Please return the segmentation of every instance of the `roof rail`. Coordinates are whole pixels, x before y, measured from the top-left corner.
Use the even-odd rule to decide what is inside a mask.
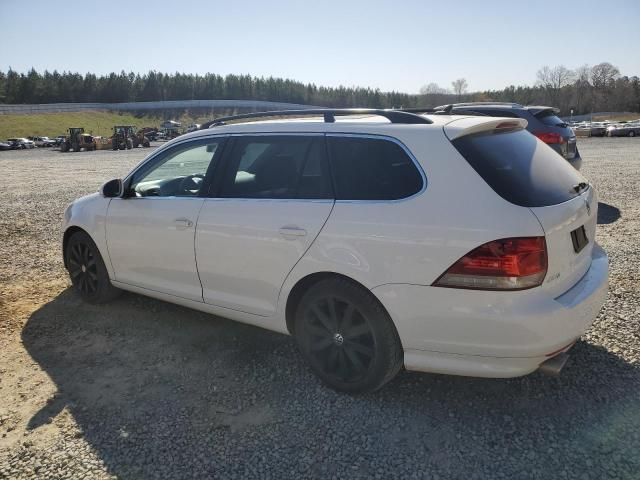
[[[218,118],[202,124],[200,130],[223,125],[230,121],[270,117],[297,117],[310,115],[323,116],[326,123],[335,123],[335,116],[360,115],[377,115],[387,118],[391,123],[404,124],[431,124],[432,121],[422,116],[402,110],[370,109],[338,109],[322,108],[318,109],[288,110],[259,112],[241,114]]]
[[[470,106],[491,105],[499,105],[510,106],[520,108],[524,107],[522,105],[514,102],[499,102],[483,101],[481,102],[474,102],[458,103],[446,105],[435,107],[436,111],[447,107],[455,108],[460,107]]]

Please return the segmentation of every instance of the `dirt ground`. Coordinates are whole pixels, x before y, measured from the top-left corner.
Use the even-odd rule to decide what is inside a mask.
[[[476,379],[404,372],[380,392],[362,396],[341,395],[323,387],[305,366],[291,338],[129,293],[104,307],[84,304],[73,293],[61,262],[60,225],[65,206],[76,197],[95,191],[103,181],[123,175],[150,150],[63,153],[44,149],[0,153],[0,463],[0,478],[391,478],[640,478],[640,140],[623,138],[579,139],[585,174],[599,191],[598,240],[611,256],[610,297],[593,327],[574,348],[569,364],[558,379],[535,374],[512,380]]]

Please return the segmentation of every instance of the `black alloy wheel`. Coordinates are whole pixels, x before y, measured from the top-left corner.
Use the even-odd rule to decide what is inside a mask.
[[[372,329],[362,314],[353,303],[348,300],[334,297],[324,297],[307,306],[304,314],[306,327],[305,331],[313,364],[328,376],[333,378],[339,382],[352,383],[362,379],[366,374],[372,362],[375,352],[375,342]]]
[[[302,354],[308,362],[312,370],[329,386],[340,391],[352,393],[360,393],[373,391],[381,387],[395,376],[403,365],[403,350],[395,327],[389,316],[377,299],[367,290],[354,283],[342,278],[332,278],[320,282],[312,286],[302,297],[297,307],[295,315],[295,335]]]
[[[78,231],[69,238],[65,250],[65,264],[70,276],[73,287],[84,300],[90,303],[102,303],[112,300],[120,294],[121,290],[112,285],[104,262],[96,245],[88,234],[82,231]]]
[[[83,242],[77,242],[71,245],[68,260],[68,269],[72,282],[83,296],[91,296],[95,295],[98,289],[98,276],[96,258],[90,246]]]

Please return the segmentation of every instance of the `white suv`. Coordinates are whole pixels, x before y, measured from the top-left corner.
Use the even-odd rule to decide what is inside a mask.
[[[594,190],[576,170],[525,129],[525,119],[417,114],[396,111],[315,110],[242,115],[208,124],[157,149],[122,180],[108,181],[99,192],[73,202],[64,213],[63,257],[74,287],[87,302],[105,302],[124,289],[294,336],[314,372],[332,388],[350,392],[375,390],[393,378],[402,366],[409,370],[487,377],[513,377],[539,370],[558,372],[565,363],[567,351],[594,320],[607,295],[608,258],[595,241],[598,202]],[[292,118],[229,124],[250,116],[292,116]]]

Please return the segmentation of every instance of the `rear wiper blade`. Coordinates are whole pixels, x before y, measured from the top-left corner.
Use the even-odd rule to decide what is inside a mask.
[[[577,193],[581,193],[580,192],[588,187],[588,183],[584,182],[581,182],[571,188]]]

